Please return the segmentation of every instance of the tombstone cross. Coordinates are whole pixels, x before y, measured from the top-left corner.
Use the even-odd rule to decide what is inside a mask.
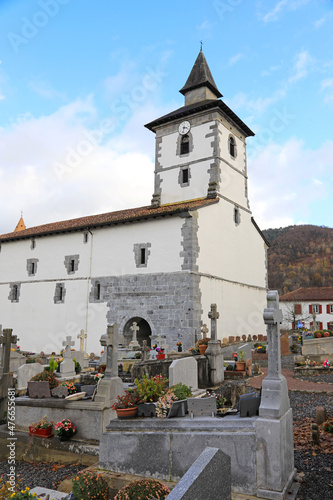
[[[117,357],[118,359],[118,326],[115,322],[114,324],[107,326],[107,334],[101,336],[100,341],[101,345],[106,348],[106,360],[105,379],[109,379],[113,377],[118,377]]]
[[[17,337],[16,335],[12,335],[12,329],[4,329],[1,336],[0,337],[0,342],[2,345],[2,349],[1,370],[2,374],[6,374],[10,372],[10,360],[11,344],[17,342]]]
[[[263,315],[264,321],[267,326],[268,346],[268,378],[273,379],[280,379],[281,375],[281,358],[280,335],[280,323],[282,323],[283,317],[282,312],[279,308],[279,296],[277,291],[267,291],[267,303],[268,307],[264,309],[264,313]]]
[[[211,339],[213,340],[217,340],[217,320],[219,317],[219,312],[217,312],[217,305],[215,304],[211,304],[211,309],[209,313],[208,312],[208,316],[211,320]]]
[[[84,344],[85,339],[87,339],[87,334],[85,334],[83,328],[81,331],[80,329],[80,334],[77,335],[77,338],[80,339],[80,351],[84,352],[85,351]]]
[[[147,340],[143,340],[142,355],[142,361],[146,361],[147,360],[147,356],[149,352],[149,348],[147,344]]]
[[[130,328],[133,332],[133,337],[132,342],[137,342],[137,332],[138,332],[140,328],[138,327],[136,322],[133,322],[132,326]]]
[[[209,333],[209,330],[206,324],[203,324],[202,329],[201,327],[201,331],[203,335],[203,337],[207,337],[208,331]]]
[[[72,338],[71,336],[67,336],[65,341],[62,342],[62,344],[65,348],[64,354],[63,357],[64,359],[67,358],[71,359],[71,346],[73,346],[75,345],[75,341],[72,341],[71,338]]]

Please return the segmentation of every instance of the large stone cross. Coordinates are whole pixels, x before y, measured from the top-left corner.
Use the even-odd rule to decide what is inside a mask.
[[[2,345],[2,351],[1,368],[0,373],[2,374],[6,374],[10,372],[10,361],[11,343],[16,344],[18,340],[16,335],[12,335],[12,329],[4,329],[0,337],[0,342]]]
[[[105,378],[108,379],[118,376],[117,357],[118,359],[118,326],[115,322],[114,324],[108,326],[106,334],[101,336],[100,341],[101,345],[106,349],[106,361]]]
[[[209,331],[209,330],[206,324],[203,324],[202,329],[201,327],[201,331],[202,333],[204,338],[208,336],[207,335]]]
[[[213,340],[217,340],[217,320],[219,317],[219,313],[217,310],[217,305],[215,304],[211,304],[211,309],[209,313],[208,312],[208,316],[211,320],[211,339]]]
[[[62,344],[65,348],[63,357],[64,359],[67,358],[71,359],[71,346],[73,346],[75,345],[75,341],[70,340],[73,338],[71,336],[67,336],[65,341],[62,342]]]
[[[267,291],[267,303],[268,307],[264,309],[263,317],[264,321],[267,326],[268,346],[268,377],[271,379],[280,379],[281,375],[281,358],[280,335],[280,325],[283,321],[283,317],[281,309],[279,309],[279,296],[277,291]]]
[[[77,335],[77,338],[80,339],[80,351],[85,352],[85,349],[84,342],[87,338],[87,334],[85,334],[83,328],[81,331],[80,329],[80,334]]]
[[[140,329],[136,322],[133,322],[132,326],[129,328],[131,329],[133,333],[133,337],[132,340],[129,345],[133,350],[136,350],[140,348],[140,346],[137,340],[137,333],[139,330]]]

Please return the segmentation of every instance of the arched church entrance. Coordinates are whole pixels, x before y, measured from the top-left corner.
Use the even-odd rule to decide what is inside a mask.
[[[131,328],[134,322],[136,323],[138,328],[136,336],[139,343],[142,348],[143,340],[146,340],[149,347],[151,347],[151,329],[148,323],[145,319],[138,317],[133,317],[126,323],[123,330],[123,333],[125,340],[127,346],[133,339],[133,332]]]

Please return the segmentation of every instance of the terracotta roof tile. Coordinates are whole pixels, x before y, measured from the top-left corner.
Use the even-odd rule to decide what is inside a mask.
[[[185,202],[163,205],[157,208],[153,208],[149,206],[142,207],[112,212],[51,223],[25,229],[18,232],[14,232],[0,235],[0,241],[6,241],[26,238],[70,231],[80,230],[100,226],[110,225],[120,223],[130,222],[180,213],[186,211],[192,211],[218,202],[219,198],[210,199],[206,198],[202,198]]]
[[[280,297],[280,302],[289,301],[314,301],[318,300],[327,301],[333,301],[333,287],[312,287],[304,288],[302,287],[298,289],[288,293]]]

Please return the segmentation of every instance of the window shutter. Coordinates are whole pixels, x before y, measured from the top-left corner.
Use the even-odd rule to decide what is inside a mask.
[[[330,330],[330,322],[328,322],[327,325],[327,330]]]
[[[319,329],[322,330],[323,330],[323,323],[321,322],[319,322]]]
[[[309,312],[311,315],[313,311],[312,310],[312,305],[309,305]]]
[[[319,308],[319,314],[322,314],[322,306],[320,303]]]
[[[327,314],[330,314],[330,306],[328,303],[326,306],[326,310]]]

